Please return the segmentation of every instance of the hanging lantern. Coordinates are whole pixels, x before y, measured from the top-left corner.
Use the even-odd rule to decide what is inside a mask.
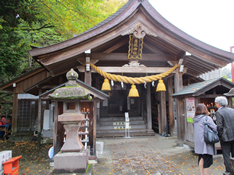
[[[160,79],[158,84],[157,87],[156,92],[162,91],[166,91],[166,88],[164,82],[163,84],[163,80]]]
[[[138,90],[137,90],[135,85],[134,84],[130,87],[132,88],[130,89],[128,97],[139,97],[139,95]]]
[[[106,77],[103,83],[102,88],[101,90],[104,91],[111,91],[111,89],[109,81]]]

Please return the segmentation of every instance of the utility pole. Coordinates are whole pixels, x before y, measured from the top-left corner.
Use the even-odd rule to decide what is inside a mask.
[[[232,82],[234,82],[234,72],[233,61],[231,64],[231,70]],[[232,52],[232,50],[234,47],[234,46],[231,46],[230,48],[230,52]]]

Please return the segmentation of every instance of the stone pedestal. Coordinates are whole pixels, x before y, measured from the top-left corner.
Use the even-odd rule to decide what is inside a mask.
[[[78,132],[80,127],[80,124],[82,123],[78,123],[78,125],[64,125],[64,127],[66,131],[66,140],[62,148],[61,149],[62,152],[78,152],[82,151],[83,147],[83,145],[79,138]]]
[[[84,116],[84,114],[78,113],[65,113],[63,114],[58,116],[58,121],[62,123],[66,132],[66,140],[62,148],[61,149],[62,152],[78,152],[82,151],[83,147],[83,145],[81,142],[78,134],[81,123],[81,121],[85,119]]]
[[[88,163],[88,151],[89,150],[85,149],[81,152],[73,152],[57,153],[54,157],[54,173],[85,173]]]

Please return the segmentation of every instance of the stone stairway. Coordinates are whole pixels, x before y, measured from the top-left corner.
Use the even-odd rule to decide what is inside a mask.
[[[117,117],[104,117],[100,119],[99,124],[99,128],[97,128],[96,135],[98,137],[120,137],[125,136],[125,117],[121,116]],[[134,116],[136,117],[130,117],[130,131],[129,129],[130,136],[151,136],[156,134],[154,133],[148,133],[146,124],[144,121],[143,117],[139,116]]]

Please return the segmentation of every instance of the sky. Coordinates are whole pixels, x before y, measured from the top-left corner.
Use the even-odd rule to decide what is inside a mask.
[[[154,7],[164,18],[177,27],[186,33],[199,40],[217,48],[230,52],[230,47],[234,45],[234,0],[148,0]]]

